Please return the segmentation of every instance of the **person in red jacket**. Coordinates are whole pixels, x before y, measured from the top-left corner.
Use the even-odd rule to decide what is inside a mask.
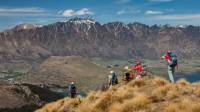
[[[136,74],[136,76],[137,74],[136,79],[139,79],[140,81],[143,70],[141,64],[141,62],[139,61],[137,61],[136,64],[133,69],[137,72]]]
[[[166,55],[162,57],[164,59],[168,62],[170,63],[171,59],[170,52],[171,54],[171,51],[167,51]]]
[[[168,50],[164,56],[162,56],[163,59],[167,61],[168,69],[168,73],[170,81],[173,83],[176,82],[174,80],[174,76],[175,68],[176,66],[178,70],[178,67],[177,58],[175,54],[169,50],[169,52]]]

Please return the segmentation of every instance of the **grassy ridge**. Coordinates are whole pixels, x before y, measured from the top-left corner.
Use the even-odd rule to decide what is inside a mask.
[[[42,108],[36,111],[37,112],[94,112],[200,112],[200,83],[195,83],[191,84],[184,80],[180,80],[175,83],[177,84],[172,84],[164,79],[156,77],[146,78],[140,81],[135,80],[131,82],[126,85],[122,84],[109,88],[106,92],[96,91],[91,92],[85,99],[80,97],[75,99],[65,98],[53,103],[48,104]]]

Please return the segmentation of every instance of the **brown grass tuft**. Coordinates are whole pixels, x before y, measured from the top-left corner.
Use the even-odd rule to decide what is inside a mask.
[[[172,100],[176,98],[179,98],[180,97],[180,93],[179,95],[178,91],[174,90],[171,90],[167,92],[166,99],[168,100]]]
[[[108,110],[108,112],[121,112],[122,104],[120,103],[114,103],[113,106],[112,104]]]
[[[194,92],[193,92],[196,96],[200,97],[200,88],[195,88]]]
[[[136,87],[134,86],[140,87],[145,85],[145,81],[143,80],[134,80],[128,83],[128,85],[132,87]]]
[[[192,112],[200,112],[200,103],[196,104],[194,104],[192,110]]]
[[[84,100],[91,102],[95,101],[96,100],[100,97],[101,93],[102,92],[97,92],[93,91],[89,93],[87,98]]]
[[[190,84],[187,80],[183,79],[178,80],[177,83],[176,81],[177,85],[183,86],[186,86]]]
[[[112,98],[112,93],[110,92],[106,92],[108,93],[103,94],[103,96],[95,102],[95,104],[94,108],[96,108],[100,110],[104,111],[113,103]]]
[[[160,77],[156,77],[153,81],[154,81],[155,85],[159,86],[163,86],[167,84],[169,84],[169,80],[168,82],[167,80]]]
[[[146,95],[140,94],[137,95],[137,96],[131,99],[126,100],[122,103],[116,103],[114,104],[110,107],[108,112],[132,112],[146,109],[147,107],[148,109],[148,104],[150,104],[150,100],[149,99]]]
[[[181,101],[175,103],[171,103],[166,106],[165,111],[168,112],[194,112],[191,110],[195,107],[192,105],[194,102],[188,99],[184,98],[182,98]]]
[[[141,110],[147,108],[149,103],[150,103],[150,100],[149,99],[146,95],[140,94],[138,95],[132,99],[125,101],[121,109],[121,112],[128,112]]]
[[[158,87],[152,91],[152,96],[151,97],[154,102],[164,101],[168,92],[171,90],[172,91],[176,91],[176,89],[174,85],[172,84],[168,84],[163,86]],[[170,95],[169,97],[171,97]]]

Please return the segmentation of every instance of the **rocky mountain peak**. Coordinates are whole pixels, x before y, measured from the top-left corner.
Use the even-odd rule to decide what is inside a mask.
[[[74,23],[77,24],[95,24],[97,22],[93,19],[89,18],[72,18],[74,19],[70,19],[68,22]]]
[[[14,29],[19,30],[21,30],[32,29],[36,27],[34,24],[25,23],[17,25]]]
[[[0,53],[0,61],[15,59],[29,59],[33,60],[53,55],[54,56],[68,56],[75,55],[87,57],[95,57],[114,58],[125,59],[137,57],[154,59],[159,58],[163,51],[170,49],[176,52],[180,57],[185,58],[197,58],[200,56],[200,52],[197,52],[197,49],[200,49],[200,27],[196,26],[188,26],[185,28],[178,28],[174,26],[167,25],[159,26],[158,25],[150,26],[138,22],[127,24],[120,22],[114,22],[103,24],[103,25],[90,18],[74,18],[64,22],[58,22],[53,24],[42,26],[44,27],[39,28],[34,25],[27,24],[19,25],[15,29],[23,29],[22,31],[16,30],[13,31],[13,29],[7,32],[0,33]],[[30,30],[24,30],[26,29],[32,29]]]

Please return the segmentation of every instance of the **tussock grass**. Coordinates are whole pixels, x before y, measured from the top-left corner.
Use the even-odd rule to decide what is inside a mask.
[[[138,81],[134,80],[126,85],[122,85],[114,86],[110,88],[106,91],[94,91],[90,92],[86,98],[74,98],[76,99],[65,98],[52,103],[48,104],[41,109],[40,109],[35,112],[200,112],[200,83],[191,84],[184,80],[179,80],[174,85],[162,78],[155,78],[143,79]]]
[[[200,97],[200,88],[197,88],[194,92],[195,95],[199,97]]]
[[[172,100],[180,97],[180,95],[178,91],[174,90],[175,91],[171,90],[167,92],[166,97],[168,100]]]
[[[138,87],[144,86],[145,85],[145,81],[143,80],[136,80],[129,82],[128,85],[133,87],[137,86]]]
[[[148,108],[148,104],[150,103],[150,99],[145,95],[141,94],[139,94],[134,97],[135,98],[129,99],[124,101],[124,103],[116,103],[114,104],[110,107],[108,112],[126,112],[137,111],[142,110]]]
[[[176,85],[182,86],[186,86],[190,84],[189,82],[184,79],[181,79],[176,82],[178,84]]]
[[[190,99],[186,98],[182,98],[179,102],[173,103],[168,103],[165,108],[165,112],[199,112],[200,110],[200,103],[198,102],[193,101]]]
[[[200,82],[196,82],[196,83],[191,84],[196,87],[199,87],[200,89]]]
[[[171,98],[173,96],[176,90],[176,87],[172,84],[166,84],[168,85],[160,86],[156,88],[152,91],[152,96],[151,96],[153,101],[155,102],[164,101],[167,99],[165,98]],[[173,94],[172,96],[172,93],[168,93],[169,91],[173,92]]]
[[[158,86],[163,86],[167,84],[170,84],[168,83],[170,82],[165,79],[160,77],[156,77],[154,80],[154,84]]]
[[[176,87],[180,90],[178,91],[182,94],[189,95],[193,93],[194,92],[194,88],[195,86],[191,84],[187,81],[185,79],[181,79],[176,82]]]

